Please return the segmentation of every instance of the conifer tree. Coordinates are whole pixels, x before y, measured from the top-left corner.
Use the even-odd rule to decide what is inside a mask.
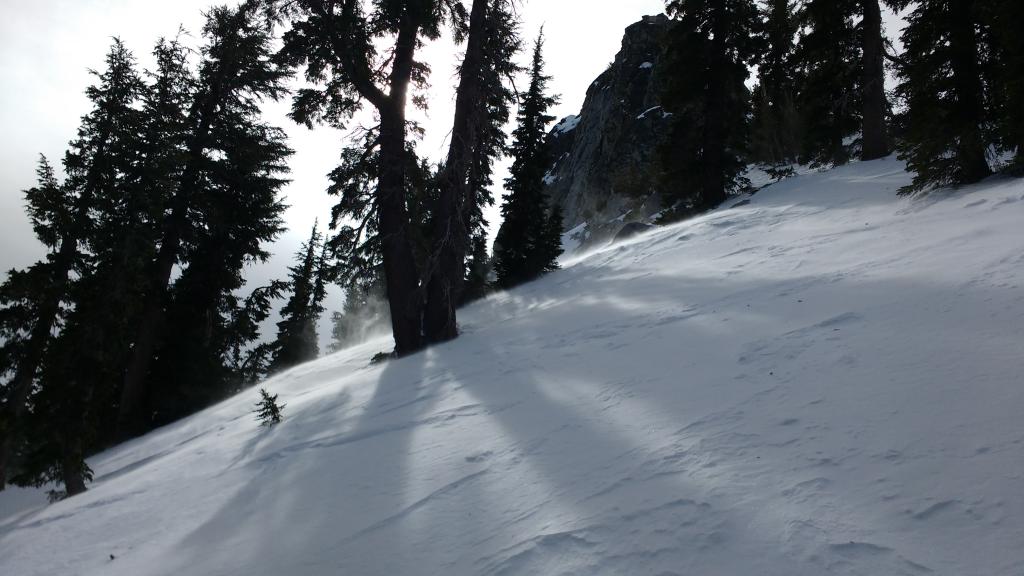
[[[517,70],[512,61],[520,45],[510,3],[506,0],[473,0],[466,52],[460,70],[460,84],[457,91],[455,116],[447,159],[438,176],[439,193],[433,211],[432,250],[428,262],[424,319],[425,336],[428,342],[441,342],[458,336],[456,310],[462,301],[469,248],[484,226],[481,205],[493,201],[485,187],[490,184],[491,163],[505,151],[504,134],[499,131],[508,118],[511,95],[502,78]]]
[[[256,417],[262,426],[272,426],[281,422],[284,405],[279,405],[277,401],[279,394],[271,395],[264,389],[260,389],[261,400],[256,405]]]
[[[278,371],[316,358],[319,353],[316,326],[320,316],[323,312],[323,302],[328,274],[325,249],[316,224],[314,226],[310,237],[296,256],[297,264],[289,268],[291,296],[281,312],[282,320],[277,324],[278,330],[271,370]]]
[[[988,116],[982,73],[982,56],[987,47],[982,45],[980,2],[972,0],[951,0],[947,2],[915,2],[902,37],[905,50],[899,70],[900,83],[897,92],[906,107],[902,122],[902,139],[899,145],[900,156],[915,175],[913,183],[904,192],[920,191],[932,186],[961,185],[976,182],[991,174],[985,151],[993,136],[985,133]],[[898,9],[910,5],[909,0],[894,2]]]
[[[251,294],[237,305],[231,305],[230,315],[225,332],[231,336],[226,342],[225,364],[229,378],[220,385],[226,394],[239,392],[265,378],[270,372],[270,364],[274,347],[272,341],[252,345],[261,336],[260,325],[270,316],[273,301],[281,298],[287,288],[287,282],[279,280],[253,290]]]
[[[357,158],[366,152],[377,155],[373,201],[381,256],[397,355],[404,355],[420,350],[424,342],[421,328],[423,301],[414,251],[407,194],[409,181],[407,106],[411,90],[424,85],[429,68],[416,60],[416,51],[423,41],[438,38],[446,21],[452,21],[458,31],[463,28],[466,15],[461,3],[450,0],[400,0],[367,4],[354,0],[291,0],[278,2],[279,14],[291,24],[279,54],[281,61],[296,67],[305,66],[307,80],[316,87],[300,91],[294,102],[293,117],[304,125],[322,121],[341,127],[365,102],[373,107],[380,120],[371,145],[356,153]]]
[[[173,195],[164,214],[159,252],[152,263],[145,301],[135,328],[135,338],[121,392],[118,426],[122,436],[137,434],[147,427],[148,378],[154,354],[167,327],[166,312],[173,268],[183,257],[192,261],[179,281],[177,302],[188,302],[180,316],[208,321],[198,341],[192,340],[208,358],[220,357],[226,338],[212,338],[224,317],[213,318],[227,294],[241,285],[240,270],[246,260],[267,257],[259,243],[273,238],[280,229],[279,215],[283,208],[274,195],[284,181],[277,176],[285,169],[281,161],[291,152],[284,144],[284,133],[258,122],[259,101],[284,95],[283,81],[288,73],[271,62],[272,25],[259,17],[260,2],[249,0],[236,9],[216,8],[209,13],[203,32],[208,41],[188,115],[180,172],[173,180]],[[193,286],[191,301],[179,292]],[[200,370],[199,362],[188,365]]]
[[[862,98],[862,122],[861,159],[866,161],[878,159],[887,156],[890,152],[887,116],[889,112],[889,104],[885,89],[885,41],[880,0],[860,0],[861,14],[862,18],[859,28],[862,46],[861,80]]]
[[[746,185],[741,173],[746,163],[749,132],[750,95],[745,83],[749,76],[749,68],[761,50],[758,28],[758,9],[752,0],[727,0],[711,3],[694,0],[671,0],[667,6],[669,13],[678,21],[668,35],[665,59],[676,72],[668,81],[663,94],[664,108],[674,116],[671,133],[661,152],[666,194],[664,202],[668,208],[665,217],[669,219],[712,208],[725,200],[730,193]]]
[[[984,69],[989,79],[989,88],[991,95],[991,107],[1000,147],[1005,152],[1014,155],[1011,168],[1018,173],[1024,170],[1024,108],[1021,104],[1024,100],[1024,35],[1020,31],[1020,22],[1024,21],[1024,3],[1013,0],[995,0],[984,3],[979,7],[989,43],[990,53]]]
[[[531,64],[529,88],[520,96],[520,103],[511,151],[514,160],[505,183],[507,194],[502,207],[503,222],[497,236],[495,248],[495,266],[498,287],[507,288],[532,280],[545,272],[558,268],[557,257],[561,250],[560,229],[556,240],[553,229],[561,224],[558,210],[553,211],[544,188],[544,176],[550,165],[550,151],[547,139],[547,126],[555,119],[548,112],[558,99],[548,94],[549,77],[544,72],[543,48],[544,42],[542,32],[534,46]]]
[[[765,40],[764,53],[759,66],[759,81],[753,92],[753,111],[751,152],[754,160],[769,165],[781,165],[793,163],[798,159],[801,134],[801,119],[796,107],[796,86],[794,53],[797,24],[793,0],[771,0],[763,11],[764,35]]]
[[[802,31],[796,52],[799,74],[798,108],[804,117],[801,161],[815,165],[847,163],[852,155],[852,147],[847,141],[861,128],[863,105],[861,84],[863,79],[861,41],[854,19],[858,11],[858,0],[807,0],[798,12],[798,21]]]
[[[0,288],[0,443],[0,489],[4,488],[10,472],[8,466],[18,446],[25,438],[25,415],[41,363],[51,342],[50,332],[63,318],[61,303],[67,297],[64,293],[73,262],[65,264],[60,249],[66,245],[66,236],[72,229],[75,197],[56,178],[52,165],[42,156],[37,169],[38,185],[25,193],[29,213],[36,236],[50,251],[46,259],[35,264],[26,270],[11,270]]]
[[[466,269],[466,276],[460,304],[466,304],[482,298],[487,295],[489,287],[492,268],[492,263],[487,247],[487,234],[476,234],[471,241],[472,247]]]
[[[117,38],[106,57],[106,70],[95,74],[99,82],[85,91],[94,108],[83,117],[81,127],[63,161],[67,179],[59,186],[45,160],[40,167],[40,185],[25,194],[36,235],[50,250],[47,258],[24,273],[12,273],[1,292],[4,316],[20,321],[20,325],[9,324],[1,329],[12,335],[10,345],[18,351],[4,371],[12,375],[6,387],[0,451],[0,475],[6,476],[5,469],[20,435],[33,427],[41,430],[32,441],[39,467],[23,476],[23,482],[33,482],[34,473],[63,478],[68,496],[86,489],[81,411],[68,412],[77,402],[86,405],[95,397],[94,382],[51,377],[43,384],[37,379],[58,371],[56,360],[47,366],[48,359],[63,359],[52,352],[54,337],[69,308],[85,311],[84,301],[75,309],[75,301],[91,290],[96,295],[96,262],[88,252],[102,246],[102,233],[113,228],[109,221],[95,219],[96,214],[110,216],[109,206],[132,196],[126,189],[133,180],[140,125],[137,105],[144,87],[134,67],[134,58]],[[55,400],[45,409],[34,409],[35,425],[22,421],[35,386]]]

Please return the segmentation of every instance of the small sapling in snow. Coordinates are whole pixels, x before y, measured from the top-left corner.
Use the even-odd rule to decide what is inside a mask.
[[[285,406],[277,404],[278,395],[271,395],[264,389],[260,389],[261,400],[256,405],[255,413],[260,424],[264,426],[272,426],[281,422],[282,418],[282,412]]]

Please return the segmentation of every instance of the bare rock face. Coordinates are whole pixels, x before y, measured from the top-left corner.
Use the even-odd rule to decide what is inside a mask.
[[[549,134],[555,160],[546,178],[547,192],[563,209],[566,229],[569,233],[565,243],[568,250],[578,245],[594,245],[614,238],[626,224],[647,221],[660,210],[660,195],[657,186],[657,148],[667,134],[669,115],[662,110],[659,99],[660,79],[666,72],[659,68],[664,38],[671,26],[670,20],[664,15],[646,17],[627,28],[620,51],[611,65],[590,86],[580,114],[563,119]]]

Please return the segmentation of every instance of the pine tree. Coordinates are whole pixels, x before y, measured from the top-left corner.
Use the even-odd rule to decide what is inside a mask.
[[[94,400],[104,392],[96,390],[102,371],[79,371],[74,378],[66,377],[69,359],[52,349],[73,350],[87,323],[83,319],[91,297],[100,294],[104,271],[99,266],[105,241],[116,236],[117,215],[110,210],[132,197],[131,188],[135,168],[140,126],[137,105],[144,87],[134,67],[134,58],[117,38],[107,56],[105,72],[95,74],[99,82],[85,91],[94,108],[83,117],[81,127],[63,161],[67,179],[59,186],[45,160],[40,167],[40,186],[25,193],[36,235],[50,250],[48,257],[24,274],[11,274],[0,304],[20,325],[9,324],[2,329],[14,335],[10,344],[17,348],[16,364],[4,367],[11,376],[4,404],[4,432],[0,454],[0,476],[20,439],[31,435],[31,454],[22,454],[23,460],[33,463],[20,476],[20,482],[35,483],[39,477],[62,478],[69,496],[85,490],[88,469],[83,460],[88,441],[86,420]],[[97,341],[91,358],[107,369],[105,340]],[[33,404],[33,422],[23,420],[29,403]],[[107,333],[97,326],[94,332]]]
[[[11,270],[0,288],[0,403],[0,489],[4,488],[10,472],[8,466],[18,446],[24,441],[26,434],[24,418],[41,363],[51,342],[50,332],[63,318],[61,303],[66,297],[64,293],[71,265],[64,263],[60,248],[68,242],[64,235],[72,230],[75,197],[57,181],[52,165],[42,156],[37,169],[38,185],[25,192],[27,206],[36,236],[51,251],[46,260],[38,262],[26,270]]]
[[[546,127],[555,119],[548,112],[558,99],[548,94],[549,77],[544,72],[543,48],[544,42],[542,32],[534,46],[529,87],[521,96],[511,151],[514,160],[505,183],[507,194],[502,207],[503,222],[497,237],[495,249],[495,268],[498,286],[508,288],[534,279],[547,271],[557,268],[557,257],[561,249],[561,231],[555,240],[553,229],[561,224],[558,211],[552,212],[543,182],[544,176],[550,165],[550,153]]]
[[[124,437],[144,431],[151,423],[147,421],[150,367],[162,335],[180,328],[166,318],[169,298],[175,305],[177,318],[185,319],[195,338],[185,340],[179,336],[172,344],[191,347],[170,366],[187,367],[204,376],[205,381],[178,380],[200,386],[223,381],[223,357],[230,337],[222,332],[227,314],[222,313],[232,291],[243,285],[240,272],[246,261],[267,258],[259,243],[272,239],[279,232],[282,207],[275,195],[284,182],[278,175],[287,169],[282,162],[290,154],[281,131],[258,122],[260,100],[281,98],[287,72],[271,62],[272,24],[260,19],[260,2],[249,0],[236,9],[216,8],[209,13],[203,32],[207,42],[188,114],[180,171],[173,179],[173,195],[164,213],[159,251],[151,265],[146,297],[135,328],[134,343],[122,387],[117,426]],[[185,259],[189,264],[171,293],[171,276],[175,265]],[[200,392],[197,402],[214,391]],[[161,354],[165,362],[175,354]]]
[[[885,41],[881,8],[879,0],[860,0],[862,17],[859,29],[862,45],[861,83],[862,95],[862,126],[861,159],[867,161],[886,157],[890,152],[887,117],[889,112],[889,105],[885,89]]]
[[[763,11],[762,19],[765,27],[765,50],[759,66],[759,82],[753,91],[753,108],[751,153],[755,161],[774,166],[790,164],[798,160],[801,135],[801,119],[796,107],[796,85],[794,56],[797,25],[793,0],[771,0]]]
[[[862,42],[854,21],[860,0],[807,0],[798,12],[798,21],[802,30],[796,52],[799,73],[797,105],[803,116],[804,136],[801,153],[801,161],[817,165],[831,164],[836,165],[848,162],[852,155],[852,147],[848,140],[861,128],[863,107],[862,84]]]
[[[252,343],[260,338],[260,325],[270,316],[273,301],[281,298],[287,288],[287,283],[283,281],[273,281],[269,285],[255,288],[245,300],[231,307],[230,316],[225,329],[226,333],[230,335],[226,342],[225,364],[229,378],[220,385],[226,394],[236,393],[266,378],[270,372],[270,365],[275,347],[272,342],[264,342],[256,345]]]
[[[752,0],[727,0],[711,3],[694,0],[674,0],[668,3],[668,11],[678,22],[668,34],[665,59],[677,71],[666,84],[662,98],[665,109],[674,115],[671,133],[661,151],[666,211],[665,217],[669,219],[712,208],[724,201],[730,193],[747,185],[741,174],[746,163],[749,134],[750,93],[745,84],[756,56],[761,50],[761,40],[758,34],[758,9]]]
[[[988,35],[990,53],[985,66],[992,98],[991,105],[1001,151],[1015,155],[1010,167],[1016,172],[1024,171],[1024,108],[1021,104],[1024,100],[1024,34],[1020,33],[1019,23],[1024,21],[1024,3],[1013,0],[995,0],[980,4],[981,18]]]
[[[994,137],[986,133],[987,113],[982,74],[982,53],[988,48],[981,45],[979,3],[972,0],[951,0],[947,2],[917,2],[907,18],[908,24],[902,35],[905,51],[899,71],[900,82],[897,93],[905,105],[899,153],[915,176],[913,183],[904,192],[920,191],[932,186],[961,185],[977,182],[990,174],[985,150]],[[894,3],[902,9],[911,3],[907,0]]]
[[[281,312],[282,319],[278,324],[278,335],[274,345],[275,349],[271,370],[279,371],[316,358],[319,353],[317,340],[316,325],[323,310],[323,302],[328,271],[325,252],[321,236],[315,224],[310,237],[296,256],[297,264],[289,269],[291,296]]]
[[[366,102],[376,110],[379,120],[373,145],[356,153],[359,157],[369,150],[377,156],[373,200],[378,236],[397,355],[403,355],[419,351],[424,343],[421,327],[423,300],[419,284],[420,278],[414,251],[407,194],[409,179],[407,105],[411,90],[425,85],[428,68],[415,60],[417,48],[425,41],[438,38],[447,19],[453,21],[457,30],[463,26],[466,15],[461,3],[450,0],[402,0],[365,4],[355,1],[290,0],[277,3],[282,17],[290,22],[291,27],[285,34],[280,60],[296,67],[305,66],[306,78],[315,88],[301,90],[294,100],[293,117],[304,125],[322,121],[341,127]]]
[[[460,84],[457,91],[455,116],[447,159],[438,176],[439,193],[433,211],[432,251],[428,260],[427,297],[424,315],[424,329],[427,342],[439,342],[452,339],[458,336],[456,310],[463,298],[468,253],[474,236],[481,234],[482,204],[492,200],[486,192],[493,160],[504,152],[504,135],[493,137],[507,120],[511,95],[501,76],[516,71],[512,60],[519,47],[515,18],[508,0],[473,0],[466,52],[460,70]]]
[[[467,265],[463,291],[460,304],[464,305],[482,298],[488,294],[492,264],[487,247],[487,237],[484,233],[473,236],[471,243],[472,247]]]
[[[255,415],[262,426],[272,426],[282,422],[282,411],[286,405],[279,405],[277,401],[279,394],[271,395],[264,389],[260,389],[261,400],[256,405]]]

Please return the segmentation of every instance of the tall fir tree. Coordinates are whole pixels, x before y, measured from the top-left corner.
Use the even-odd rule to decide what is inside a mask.
[[[762,51],[757,8],[753,0],[728,0],[712,3],[695,0],[671,0],[667,6],[668,12],[678,22],[668,34],[665,59],[676,72],[667,82],[662,98],[665,109],[673,115],[671,133],[661,151],[667,220],[716,207],[733,192],[747,184],[741,174],[747,160],[749,136],[750,93],[745,84],[757,55]]]
[[[281,311],[282,320],[278,323],[278,334],[274,344],[274,354],[271,366],[271,371],[279,371],[316,358],[319,353],[317,334],[317,323],[324,310],[323,303],[330,272],[326,249],[317,225],[314,226],[310,237],[296,256],[297,263],[289,269],[289,284],[291,295]]]
[[[222,306],[232,299],[228,294],[242,285],[240,270],[247,260],[267,258],[259,243],[273,239],[280,229],[280,214],[284,209],[275,195],[284,182],[278,175],[286,170],[282,160],[290,154],[281,131],[258,121],[260,100],[281,98],[288,72],[271,62],[272,24],[261,18],[261,2],[248,0],[235,9],[215,8],[208,15],[203,32],[207,40],[195,90],[189,108],[180,171],[173,179],[173,194],[164,212],[159,251],[151,264],[145,300],[136,325],[134,343],[122,386],[117,425],[123,438],[137,434],[150,426],[150,371],[161,337],[170,330],[167,314],[169,300],[173,301],[180,317],[205,325],[193,325],[202,337],[197,340],[177,340],[173,343],[200,347],[193,352],[220,359],[228,337],[214,339],[216,329],[223,327]],[[170,289],[173,267],[184,259],[190,263],[176,285],[173,297]],[[200,369],[198,361],[187,365]]]
[[[543,31],[535,43],[531,62],[529,87],[520,97],[520,103],[511,151],[514,160],[505,183],[507,193],[502,208],[503,222],[497,236],[494,256],[498,287],[507,288],[532,280],[545,273],[558,268],[557,257],[561,252],[561,211],[552,208],[544,186],[544,177],[550,165],[551,156],[546,127],[555,119],[549,113],[550,108],[557,103],[557,98],[548,94],[548,86],[551,78],[544,73],[543,45]]]
[[[885,87],[885,48],[886,44],[880,0],[860,0],[861,20],[859,27],[862,59],[861,64],[862,116],[861,159],[866,161],[878,159],[887,156],[891,151],[888,125],[889,105]]]
[[[77,262],[66,262],[61,248],[67,246],[72,231],[83,232],[75,224],[75,206],[77,199],[72,192],[58,181],[52,167],[45,157],[41,157],[37,171],[38,185],[25,192],[27,207],[36,237],[49,249],[48,257],[25,270],[11,270],[0,288],[0,443],[0,489],[4,488],[11,473],[10,463],[26,440],[26,416],[41,365],[52,342],[51,331],[59,326],[64,316],[62,304],[66,301],[70,270]],[[76,243],[73,259],[79,260]]]
[[[991,99],[990,104],[999,145],[1003,152],[1012,155],[1011,168],[1015,173],[1024,173],[1024,108],[1021,104],[1024,100],[1024,34],[1020,33],[1020,22],[1024,21],[1024,3],[1013,0],[994,0],[980,4],[981,17],[988,42],[988,54],[985,65]]]
[[[411,229],[408,192],[410,176],[407,106],[412,90],[424,86],[430,68],[416,60],[417,49],[427,40],[438,39],[445,24],[450,21],[457,31],[465,29],[466,12],[461,3],[453,0],[403,0],[366,4],[352,0],[290,0],[277,2],[280,16],[291,24],[278,57],[294,67],[305,67],[305,79],[315,87],[301,90],[294,100],[293,117],[301,123],[324,122],[341,127],[367,102],[376,111],[379,122],[371,145],[356,153],[357,158],[367,152],[377,155],[372,206],[379,231],[378,239],[397,355],[405,355],[423,348],[422,319],[423,300]]]
[[[456,93],[456,110],[448,154],[438,176],[438,194],[432,214],[432,247],[427,266],[424,330],[427,342],[440,342],[458,337],[456,310],[461,303],[467,269],[466,261],[482,215],[479,204],[487,202],[485,186],[490,176],[491,162],[504,151],[504,138],[494,138],[494,133],[507,121],[510,93],[500,76],[516,70],[512,60],[519,46],[515,20],[508,0],[473,0],[465,56],[459,70],[460,83]]]
[[[795,43],[797,28],[794,0],[770,0],[762,9],[762,20],[764,27],[764,53],[759,66],[759,80],[753,91],[753,108],[751,140],[752,160],[769,165],[781,165],[790,164],[798,160],[802,129],[800,116],[796,106]]]
[[[950,0],[946,2],[916,2],[908,16],[902,39],[905,50],[899,72],[898,94],[906,108],[901,119],[902,138],[898,148],[901,157],[915,174],[913,183],[903,191],[909,193],[937,186],[971,184],[991,174],[985,151],[994,138],[988,131],[989,119],[984,88],[982,57],[988,47],[983,45],[981,2],[970,0]],[[893,4],[901,9],[911,5],[910,0],[901,0]]]
[[[114,336],[100,325],[93,326],[83,317],[89,313],[109,323],[117,318],[88,308],[109,286],[127,286],[116,279],[111,261],[116,247],[125,245],[126,226],[131,226],[137,158],[141,126],[138,106],[144,86],[135,68],[134,58],[117,38],[106,57],[106,70],[96,74],[98,83],[85,91],[94,108],[83,117],[81,127],[63,161],[67,177],[63,185],[57,184],[51,168],[44,162],[40,168],[40,186],[25,193],[36,235],[50,250],[48,257],[24,274],[11,274],[0,305],[23,322],[19,327],[7,326],[2,330],[14,330],[11,345],[18,348],[4,400],[4,432],[0,449],[0,475],[6,476],[5,468],[20,439],[26,434],[33,436],[21,458],[34,462],[21,476],[21,483],[36,483],[40,477],[63,480],[69,496],[85,490],[87,468],[84,463],[86,419],[97,397],[104,397],[95,389],[110,364],[108,344]],[[68,377],[69,356],[54,352],[54,348],[82,353],[73,343],[87,343],[91,361],[98,365],[95,371],[82,370]],[[125,303],[132,299],[127,289],[119,293],[104,295]],[[29,403],[33,403],[32,422],[23,421]],[[112,338],[95,341],[89,340],[98,333]]]
[[[488,253],[489,235],[489,224],[484,215],[485,209],[494,205],[495,200],[491,190],[494,183],[494,164],[509,153],[509,145],[505,129],[511,118],[512,107],[518,97],[511,80],[524,70],[514,60],[522,49],[522,40],[519,31],[519,22],[512,4],[506,0],[496,0],[487,22],[488,29],[484,53],[486,62],[482,70],[482,96],[478,102],[484,120],[478,126],[479,133],[469,172],[469,190],[474,198],[466,202],[471,248],[466,260],[466,277],[461,300],[462,304],[483,297],[489,288],[492,259]]]
[[[841,164],[848,162],[853,155],[852,138],[861,128],[863,110],[861,52],[862,42],[854,19],[858,11],[860,0],[807,0],[798,11],[798,21],[801,31],[796,53],[799,90],[797,104],[804,120],[803,141],[801,148],[801,161],[814,165]]]

